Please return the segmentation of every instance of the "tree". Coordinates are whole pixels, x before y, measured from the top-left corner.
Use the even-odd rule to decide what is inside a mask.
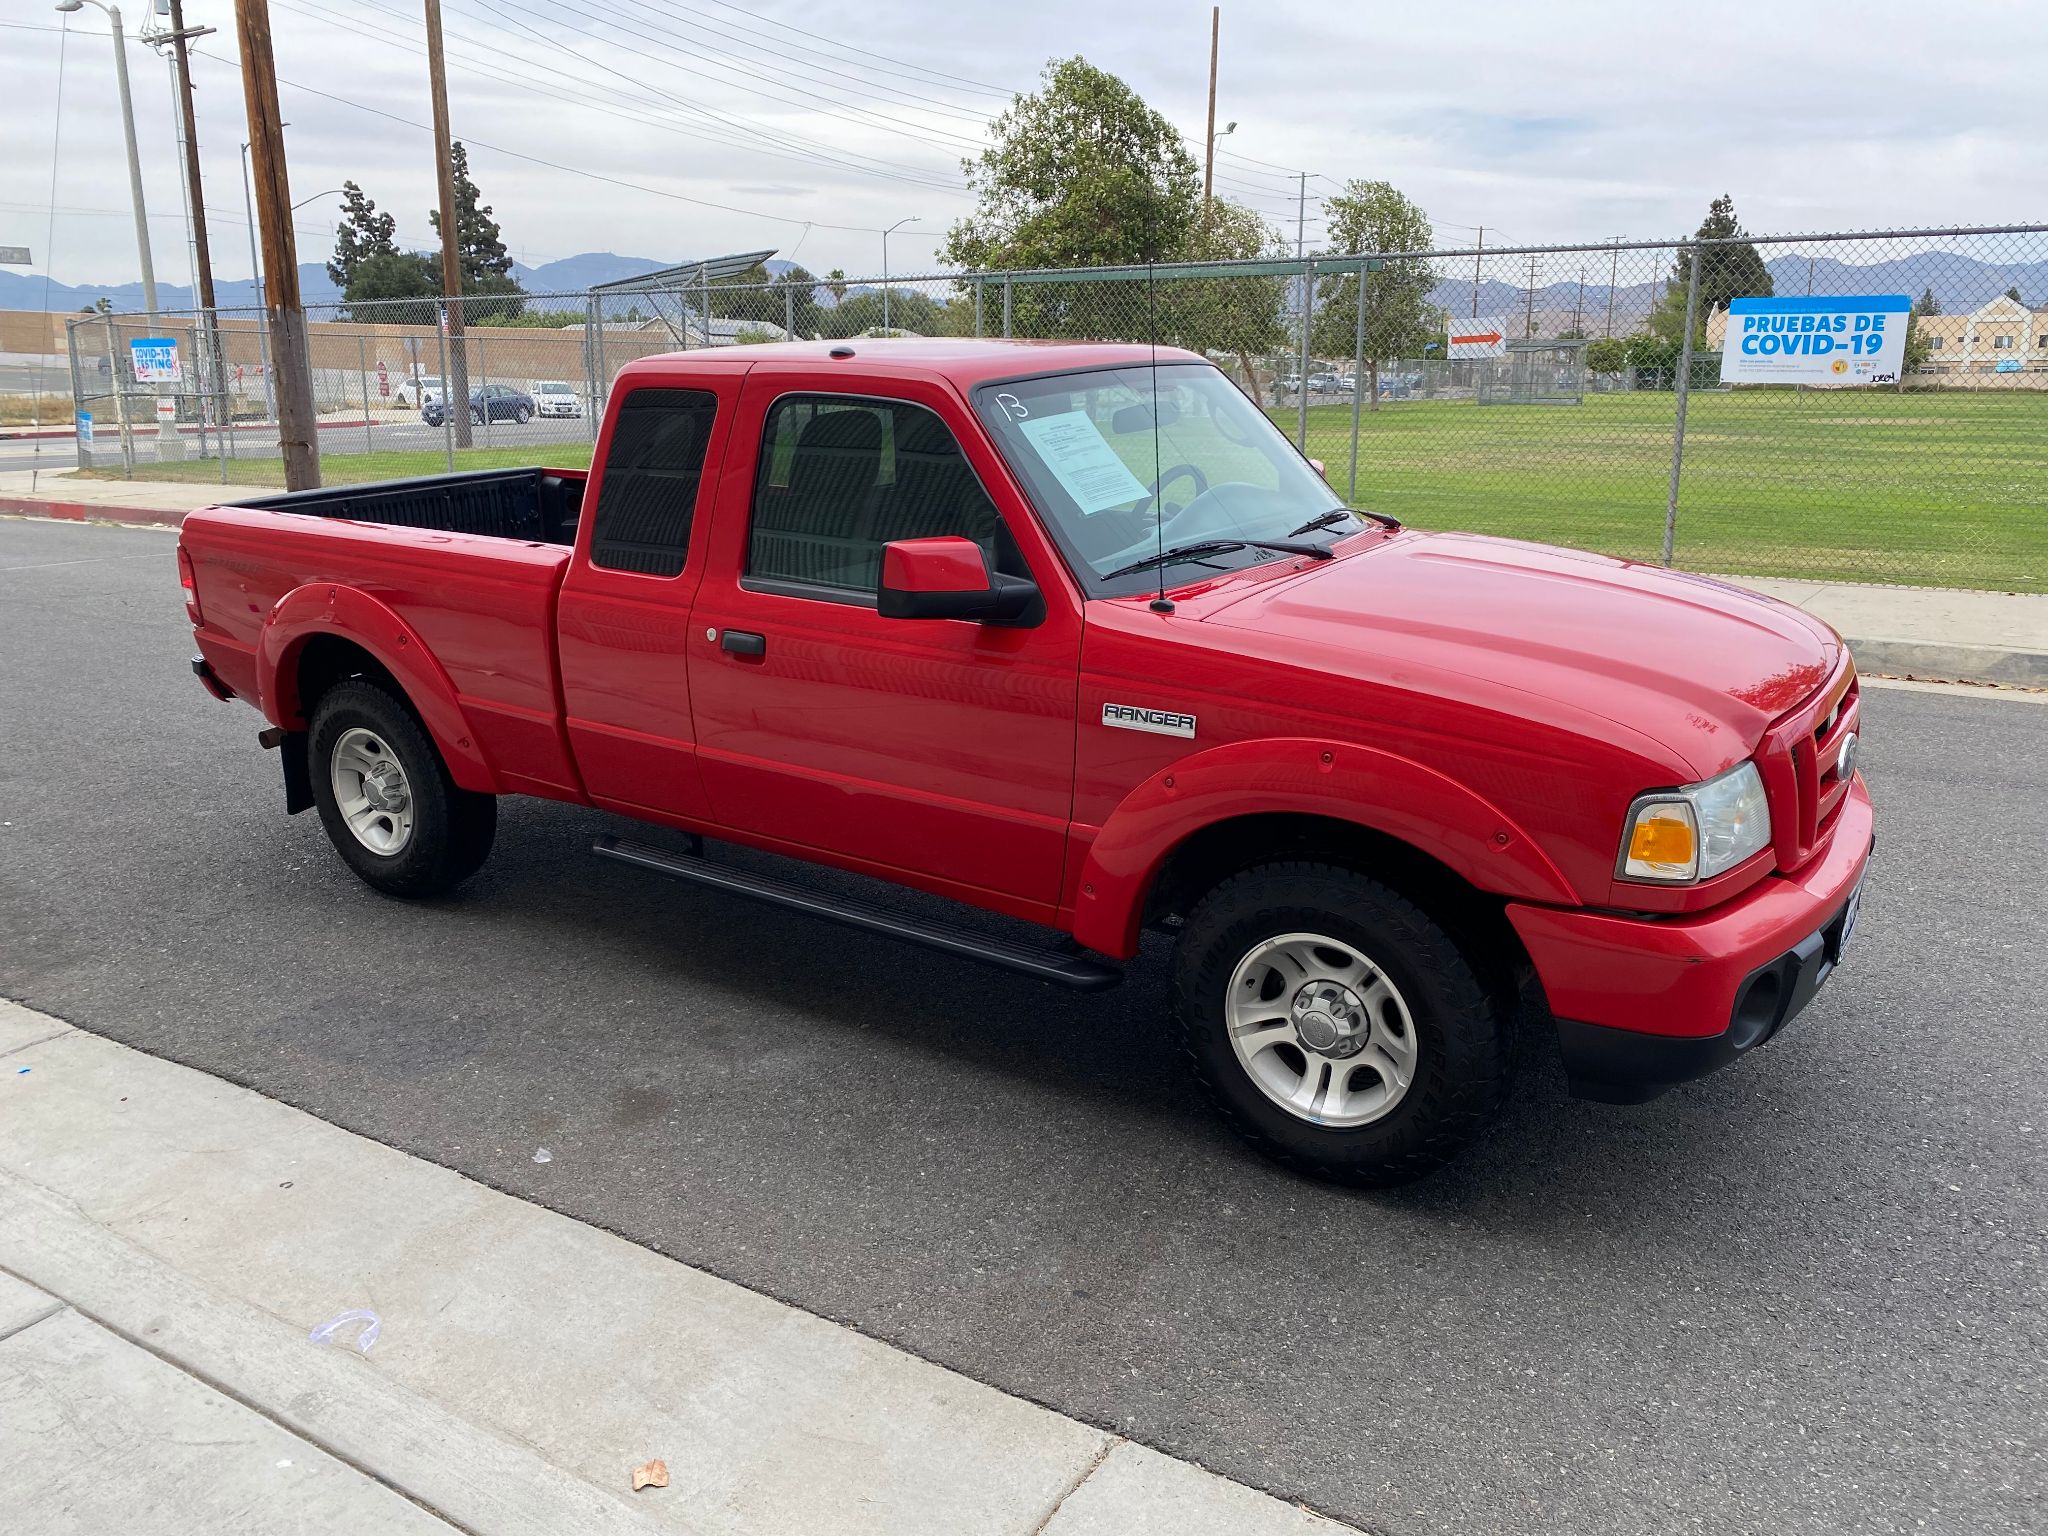
[[[94,300],[92,304],[81,307],[80,314],[108,314],[113,312],[113,305],[109,297],[102,295]]]
[[[1076,57],[1048,63],[1038,93],[1018,97],[989,127],[990,147],[962,164],[978,207],[949,230],[942,254],[949,264],[986,271],[1055,267],[1140,264],[1175,259],[1185,252],[1200,212],[1199,173],[1176,128],[1120,79]]]
[[[1433,227],[1422,209],[1386,181],[1353,179],[1340,194],[1325,200],[1326,238],[1333,249],[1349,254],[1384,255],[1382,268],[1365,273],[1366,336],[1364,353],[1372,408],[1379,406],[1379,366],[1381,361],[1420,356],[1438,326],[1438,312],[1429,300],[1438,279],[1427,258],[1412,253],[1428,251],[1434,243]],[[1355,348],[1360,274],[1348,273],[1319,279],[1311,338],[1312,349],[1325,357],[1351,356]]]
[[[2005,296],[2014,301],[2020,303],[2024,303],[2019,287],[2016,284],[2009,287],[2005,292]]]
[[[1775,284],[1757,249],[1745,238],[1729,194],[1715,198],[1696,233],[1701,264],[1695,315],[1695,347],[1703,345],[1708,319],[1717,309],[1726,309],[1734,298],[1772,296]],[[1659,335],[1675,341],[1682,337],[1688,290],[1691,281],[1694,246],[1680,247],[1672,276],[1661,306],[1651,315],[1651,328]]]
[[[810,272],[801,266],[792,266],[774,279],[773,287],[778,308],[774,318],[778,324],[786,324],[794,339],[808,338],[818,333],[820,308],[817,297],[818,281]]]
[[[1282,314],[1290,280],[1282,275],[1233,273],[1228,275],[1165,278],[1156,283],[1150,307],[1156,315],[1160,341],[1200,352],[1234,354],[1240,368],[1240,387],[1256,401],[1261,393],[1253,358],[1282,348],[1288,335]],[[1187,258],[1196,261],[1252,260],[1285,256],[1285,239],[1253,209],[1219,201],[1212,203],[1191,232]]]
[[[1913,306],[1912,314],[1919,316],[1933,316],[1942,313],[1941,307],[1930,286],[1923,287],[1923,293]]]
[[[823,285],[836,304],[844,299],[848,286],[845,273],[842,268],[834,267],[828,274]]]
[[[1628,343],[1622,338],[1604,337],[1589,342],[1585,352],[1586,367],[1591,372],[1608,374],[1621,372],[1628,365]]]
[[[871,286],[849,296],[843,302],[818,312],[820,334],[829,339],[844,339],[883,327],[881,288]],[[889,329],[923,335],[944,335],[949,331],[946,307],[923,292],[913,288],[892,289],[889,298]]]
[[[461,141],[453,142],[451,154],[456,203],[457,247],[463,296],[516,296],[524,292],[511,274],[512,263],[490,206],[481,204],[479,190],[469,174],[466,148]],[[440,214],[437,208],[428,214],[437,236],[441,234]],[[494,307],[493,313],[516,312],[516,306]],[[471,318],[476,311],[466,309],[465,318]]]
[[[331,281],[345,293],[362,263],[376,256],[397,254],[395,216],[378,211],[375,204],[352,179],[343,183],[342,219],[337,227],[334,255],[325,267]]]
[[[424,253],[391,251],[373,253],[357,263],[344,294],[352,321],[431,327],[438,323],[438,304],[443,292],[438,260]]]
[[[755,322],[774,326],[779,333],[787,321],[794,338],[813,335],[818,329],[817,279],[802,267],[791,267],[781,275],[771,279],[763,263],[733,277],[717,279],[710,284],[710,304],[714,316]]]

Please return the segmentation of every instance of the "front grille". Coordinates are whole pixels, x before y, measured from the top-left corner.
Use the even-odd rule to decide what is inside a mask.
[[[1860,689],[1852,663],[1845,650],[1837,670],[1814,696],[1774,724],[1759,747],[1758,762],[1770,803],[1774,846],[1779,869],[1790,872],[1804,865],[1820,849],[1849,789],[1838,770],[1842,739],[1860,724]]]

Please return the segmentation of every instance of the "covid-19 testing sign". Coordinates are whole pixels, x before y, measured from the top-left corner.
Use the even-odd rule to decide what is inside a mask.
[[[1911,306],[1905,295],[1845,298],[1737,298],[1731,302],[1722,354],[1721,381],[1727,384],[1868,385],[1896,383],[1901,375]]]

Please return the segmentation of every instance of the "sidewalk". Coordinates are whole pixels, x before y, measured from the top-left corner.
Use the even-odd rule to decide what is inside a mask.
[[[1847,639],[1863,673],[2048,689],[2048,594],[2021,594],[1743,577],[1722,578],[1803,608],[1828,622]],[[214,502],[261,494],[259,488],[191,483],[79,479],[45,470],[32,485],[30,471],[0,472],[0,514],[177,527],[186,512]]]
[[[211,1535],[224,1530],[532,1536],[680,1532],[719,1536],[1013,1533],[1017,1536],[1335,1536],[1347,1528],[428,1164],[206,1075],[133,1051],[11,1003],[0,1003],[0,1508],[38,1536],[126,1529]],[[354,1323],[321,1344],[308,1331],[351,1308],[375,1312],[379,1332],[364,1352]],[[631,1469],[661,1457],[671,1485],[632,1493]]]

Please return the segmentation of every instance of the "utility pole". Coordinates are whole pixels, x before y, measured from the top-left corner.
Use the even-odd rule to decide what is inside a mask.
[[[316,488],[321,482],[307,335],[300,295],[281,118],[267,0],[236,0],[235,9],[247,113],[257,216],[261,227],[267,317],[276,369],[279,438],[288,490]]]
[[[156,38],[171,43],[182,130],[198,304],[200,312],[195,329],[195,344],[202,347],[202,378],[220,413],[219,424],[223,434],[233,426],[225,405],[225,374],[215,313],[216,303],[198,148],[188,46],[190,40],[215,33],[212,27],[186,28],[182,15],[183,0],[170,0],[171,31]],[[207,414],[202,403],[202,423]]]
[[[1616,236],[1613,241],[1606,311],[1605,335],[1611,338],[1613,334],[1614,311],[1616,288],[1618,280],[1618,259],[1619,245],[1622,237]]]
[[[108,15],[114,51],[118,96],[123,126],[132,205],[145,306],[153,336],[161,329],[156,285],[126,55],[123,22],[118,6],[95,0],[58,0],[56,10],[67,13],[79,11],[85,3],[92,3]],[[183,443],[176,430],[175,419],[163,418],[159,405],[158,458],[160,462],[183,458]]]
[[[444,382],[443,411],[454,426],[456,446],[467,449],[472,443],[462,292],[462,269],[447,95],[440,0],[424,0],[425,21],[438,179],[445,324],[450,368]]]
[[[1578,272],[1577,298],[1575,302],[1574,321],[1573,329],[1576,337],[1583,335],[1582,317],[1584,292],[1584,267],[1582,263]]]
[[[1475,250],[1474,273],[1472,285],[1471,308],[1471,318],[1477,318],[1479,311],[1479,291],[1481,279],[1481,266],[1483,258],[1484,226],[1479,226]]]
[[[1533,303],[1537,272],[1537,255],[1532,252],[1529,257],[1529,279],[1526,291],[1525,324],[1525,339],[1534,337],[1533,314]]]
[[[1215,115],[1220,27],[1220,6],[1212,6],[1212,27],[1208,87],[1203,190],[1203,205],[1205,217],[1211,202],[1216,133]]]

